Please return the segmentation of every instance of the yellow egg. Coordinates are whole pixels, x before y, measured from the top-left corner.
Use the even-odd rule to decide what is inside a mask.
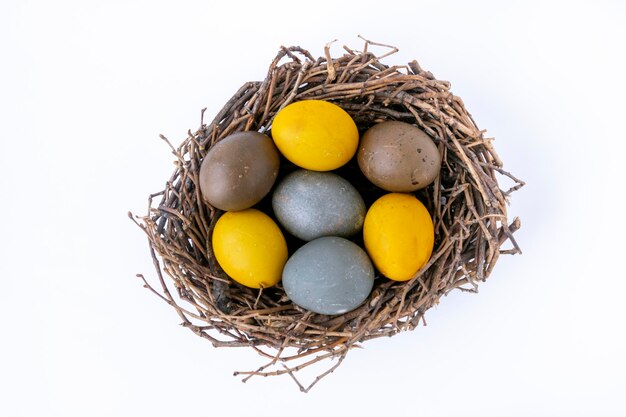
[[[428,261],[432,253],[434,242],[434,228],[430,214],[422,203],[414,195],[401,193],[389,193],[380,198],[371,206],[366,215],[363,230],[365,247],[375,265],[384,276],[397,281],[405,281],[411,279]]]
[[[240,211],[224,213],[216,223],[213,233],[212,242],[214,254],[220,266],[233,279],[243,285],[253,288],[265,288],[273,286],[281,279],[282,271],[288,256],[286,241],[281,231],[274,221],[267,215],[255,209],[248,209]]]
[[[338,106],[329,102],[318,100],[305,100],[290,104],[278,112],[273,122],[271,133],[277,147],[286,158],[295,164],[303,168],[316,171],[329,171],[340,167],[349,161],[354,155],[357,149],[359,137],[358,129],[349,114]]]

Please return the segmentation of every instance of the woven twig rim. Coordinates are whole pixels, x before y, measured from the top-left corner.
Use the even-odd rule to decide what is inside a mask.
[[[356,51],[344,46],[345,53],[336,59],[330,57],[330,44],[325,46],[325,56],[317,59],[301,47],[282,47],[270,66],[265,81],[245,83],[207,126],[203,109],[200,129],[192,133],[176,148],[164,137],[176,158],[176,168],[163,191],[150,195],[148,214],[140,217],[128,214],[146,234],[157,275],[154,285],[140,274],[145,286],[176,310],[184,326],[218,347],[244,346],[253,349],[268,360],[256,370],[235,373],[246,380],[253,376],[290,375],[304,392],[339,366],[350,349],[367,340],[414,329],[424,318],[424,313],[444,295],[455,289],[472,292],[490,275],[500,254],[522,253],[512,235],[521,226],[518,218],[507,224],[507,196],[525,184],[505,170],[489,139],[476,125],[460,98],[450,93],[450,82],[438,80],[414,61],[405,66],[387,66],[380,61],[398,50],[393,47],[365,41],[364,51]],[[328,100],[338,104],[352,116],[361,131],[382,120],[399,120],[418,125],[434,139],[442,158],[442,172],[432,185],[416,194],[433,214],[436,238],[432,259],[408,282],[394,282],[378,276],[370,297],[358,309],[339,316],[326,316],[308,312],[292,304],[279,286],[270,289],[255,290],[238,285],[225,275],[213,257],[210,241],[213,225],[221,213],[202,202],[199,192],[198,172],[202,159],[213,144],[236,131],[252,130],[267,132],[276,113],[291,102],[306,99]],[[297,372],[313,364],[329,360],[329,367],[305,387],[296,377]],[[388,48],[384,55],[377,56],[368,50],[373,45]],[[506,176],[513,185],[506,191],[499,188],[499,181]],[[512,249],[500,249],[507,239],[512,243]]]

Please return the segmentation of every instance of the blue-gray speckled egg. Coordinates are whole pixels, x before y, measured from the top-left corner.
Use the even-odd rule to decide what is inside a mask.
[[[358,192],[348,181],[337,175],[329,172],[320,172],[305,170],[298,170],[286,176],[277,187],[273,194],[272,201],[273,210],[279,222],[291,234],[303,240],[308,241],[324,236],[336,236],[349,237],[359,232],[363,225],[366,209],[363,199]]]
[[[357,308],[369,295],[372,289],[375,275],[372,263],[364,250],[354,243],[346,239],[338,237],[321,237],[305,244],[291,256],[283,269],[282,282],[286,293],[292,302],[312,312],[329,315],[343,314]]]

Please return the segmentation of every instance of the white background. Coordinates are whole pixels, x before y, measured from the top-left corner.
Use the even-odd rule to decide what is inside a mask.
[[[624,133],[626,8],[621,1],[558,2],[312,1],[302,2],[14,1],[0,2],[0,416],[319,416],[323,415],[460,416],[625,416],[626,382],[624,235]],[[450,80],[481,127],[488,130],[507,169],[527,181],[527,186],[513,195],[510,216],[520,215],[523,227],[516,236],[525,254],[502,258],[478,295],[453,293],[427,314],[428,326],[393,338],[368,342],[363,350],[353,351],[339,369],[305,396],[288,377],[240,382],[231,371],[255,368],[262,359],[244,349],[215,349],[182,327],[175,312],[147,291],[135,276],[136,272],[155,278],[144,235],[127,219],[127,211],[145,214],[148,194],[160,190],[174,168],[169,150],[157,135],[162,132],[177,144],[199,125],[200,108],[206,107],[209,120],[245,80],[261,80],[280,45],[298,44],[319,56],[325,43],[338,37],[332,54],[341,54],[341,44],[361,48],[357,34],[401,48],[385,62],[401,65],[415,58],[440,79]]]

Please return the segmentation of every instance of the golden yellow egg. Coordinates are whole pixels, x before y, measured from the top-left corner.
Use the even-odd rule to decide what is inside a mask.
[[[246,209],[246,210],[224,213],[216,223],[213,233],[212,241],[213,249],[216,259],[224,271],[232,278],[241,284],[251,288],[265,288],[273,286],[281,279],[283,268],[287,260],[288,255],[286,241],[280,229],[270,217],[256,209]]]
[[[365,247],[374,264],[383,275],[393,280],[404,281],[411,279],[428,261],[432,253],[434,242],[434,227],[430,214],[424,205],[413,195],[401,193],[389,193],[380,198],[371,206],[366,215],[363,230]]]
[[[271,133],[276,146],[289,161],[303,168],[316,171],[327,171],[337,169],[349,161],[354,155],[357,149],[359,138],[358,130],[350,115],[338,106],[329,102],[318,100],[305,100],[290,104],[278,112],[273,122]]]

